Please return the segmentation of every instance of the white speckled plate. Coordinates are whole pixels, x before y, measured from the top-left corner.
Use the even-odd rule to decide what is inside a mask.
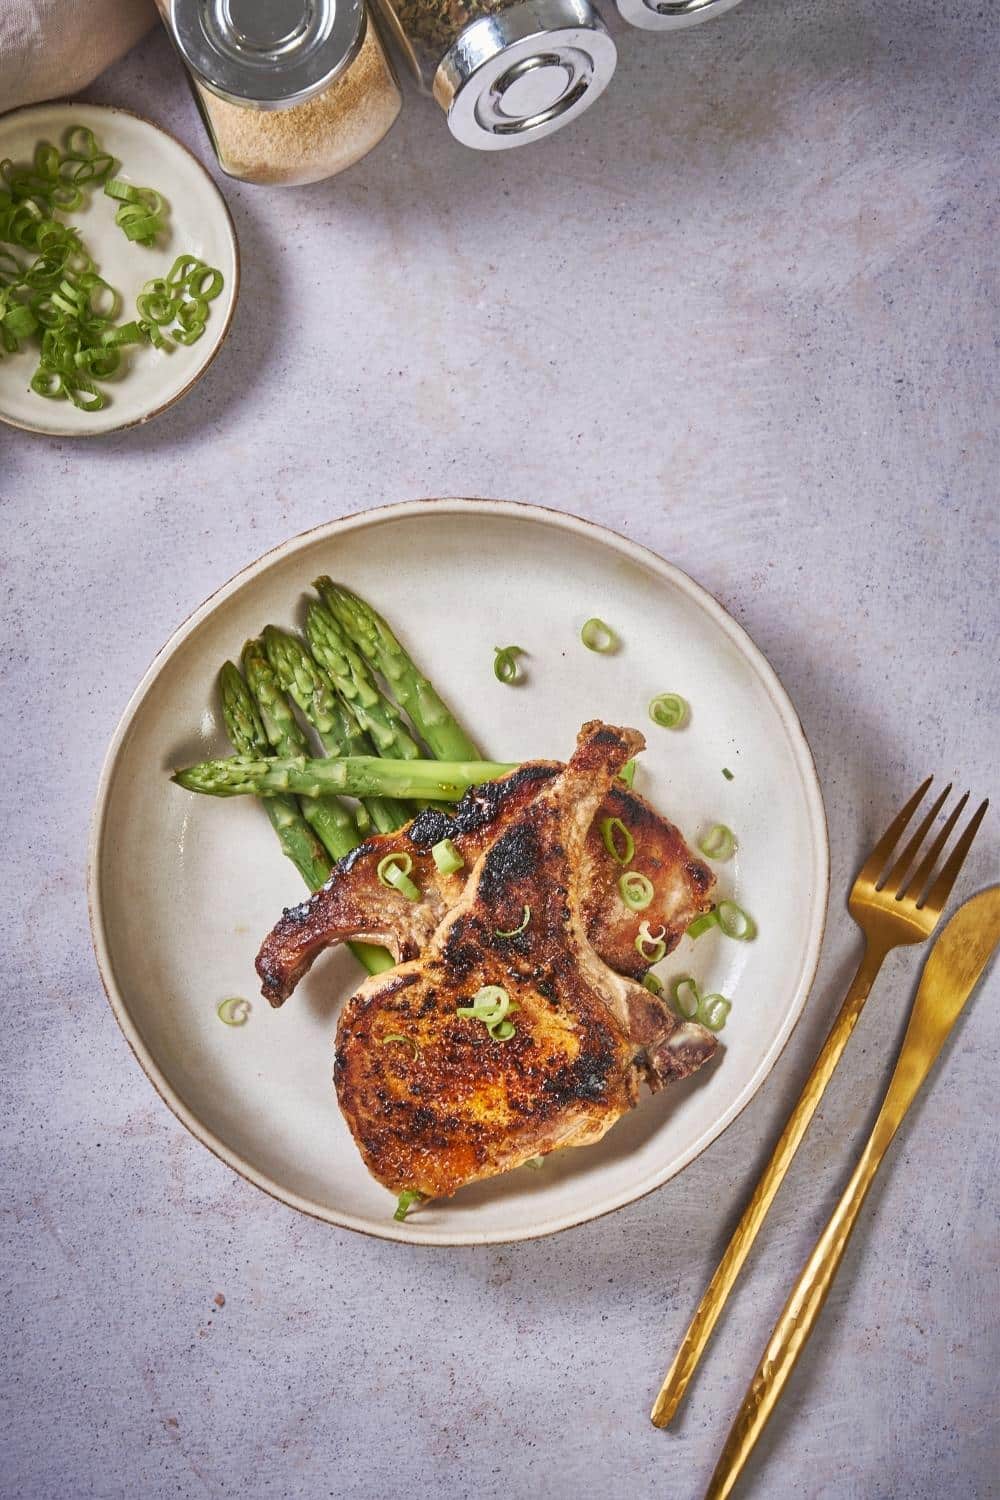
[[[170,407],[190,390],[214,359],[230,327],[239,288],[239,256],[234,226],[224,199],[203,166],[180,143],[148,121],[122,110],[91,105],[54,103],[21,109],[0,117],[0,158],[29,162],[40,139],[59,147],[68,125],[88,125],[103,148],[119,160],[117,176],[136,185],[155,188],[168,200],[167,232],[153,248],[130,243],[115,222],[116,203],[100,190],[90,191],[80,211],[58,217],[78,228],[103,277],[123,295],[123,306],[115,321],[124,322],[135,317],[135,300],[147,280],[167,273],[179,253],[194,254],[224,273],[224,288],[211,305],[205,332],[192,346],[177,344],[167,353],[146,345],[123,348],[121,366],[111,380],[99,383],[109,399],[103,410],[87,413],[66,400],[50,400],[31,392],[30,381],[38,362],[38,342],[28,339],[17,354],[0,356],[0,420],[29,431],[60,437],[94,436],[142,423]],[[13,246],[2,246],[23,259],[29,254]]]
[[[582,1223],[638,1198],[679,1172],[733,1120],[764,1081],[802,1009],[817,964],[826,910],[828,855],[823,805],[810,752],[792,706],[770,667],[739,626],[691,579],[650,552],[584,520],[528,506],[472,500],[437,500],[393,506],[337,521],[286,543],[237,575],[178,628],[140,683],[113,738],[101,779],[92,835],[90,897],[96,955],[112,1006],[143,1068],[177,1116],[231,1167],[286,1203],[330,1222],[390,1238],[437,1245],[514,1241]],[[636,784],[693,838],[716,820],[732,825],[741,840],[737,859],[719,867],[720,885],[759,918],[759,937],[747,945],[713,933],[683,944],[661,967],[665,978],[688,971],[733,1001],[717,1065],[645,1102],[595,1146],[560,1153],[538,1171],[519,1170],[393,1221],[394,1200],[367,1174],[337,1107],[331,1084],[332,1044],[339,1006],[361,975],[346,949],[325,955],[284,1008],[273,1012],[257,994],[254,961],[258,941],[303,888],[254,801],[198,798],[167,782],[169,768],[228,750],[218,716],[215,682],[218,666],[268,621],[293,624],[311,580],[324,571],[352,585],[382,608],[486,753],[499,759],[567,756],[581,722],[596,716],[643,728],[649,741]],[[693,706],[688,728],[660,731],[646,718],[648,700],[666,688],[683,694]],[[511,641],[526,647],[527,681],[514,689],[492,675],[493,647]],[[595,613],[620,631],[624,648],[612,657],[583,649],[579,627]],[[255,998],[250,1020],[239,1030],[220,1025],[215,1007],[230,994]]]

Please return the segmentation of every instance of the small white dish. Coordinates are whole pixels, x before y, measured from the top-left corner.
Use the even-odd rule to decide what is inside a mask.
[[[450,499],[396,505],[339,520],[288,542],[251,565],[200,607],[163,648],[135,692],[112,741],[101,778],[92,833],[89,879],[94,946],[109,1000],[140,1063],[178,1118],[227,1163],[276,1198],[334,1224],[420,1244],[498,1243],[544,1235],[604,1214],[663,1184],[702,1151],[742,1110],[768,1075],[803,1007],[818,961],[828,895],[828,849],[823,805],[812,758],[794,710],[766,659],[718,603],[682,572],[630,541],[573,516],[517,504]],[[170,768],[229,751],[217,712],[216,674],[269,621],[295,626],[311,581],[323,572],[352,585],[383,611],[486,754],[503,760],[568,756],[581,723],[592,717],[638,726],[648,739],[635,785],[695,840],[717,821],[732,826],[740,842],[736,858],[717,867],[721,894],[734,894],[760,925],[753,943],[734,942],[716,931],[682,944],[660,967],[664,979],[686,973],[733,999],[719,1060],[691,1079],[648,1098],[595,1146],[556,1153],[537,1171],[519,1170],[393,1220],[394,1199],[368,1175],[336,1104],[331,1081],[333,1038],[340,1004],[363,976],[347,949],[325,954],[283,1009],[273,1012],[258,994],[253,958],[280,910],[303,896],[298,874],[280,853],[265,814],[252,800],[197,797],[167,782]],[[676,733],[657,728],[647,717],[648,700],[665,689],[681,693],[692,705],[689,725]],[[593,614],[611,623],[623,641],[615,655],[595,655],[580,644],[580,626]],[[524,646],[524,685],[503,686],[492,673],[495,645]],[[252,1014],[240,1030],[221,1025],[215,1007],[228,995],[252,999]]]
[[[181,399],[207,370],[230,329],[239,289],[239,254],[234,226],[226,203],[206,170],[184,146],[153,124],[124,110],[86,104],[54,103],[28,107],[0,116],[0,158],[30,162],[37,142],[45,139],[59,148],[68,125],[81,124],[91,129],[102,147],[120,162],[117,176],[138,186],[154,187],[168,201],[167,231],[154,248],[131,243],[114,221],[117,204],[99,189],[89,190],[81,210],[57,217],[78,228],[103,277],[123,295],[119,322],[135,317],[135,300],[147,280],[168,272],[178,254],[191,253],[223,272],[224,290],[212,301],[204,335],[191,345],[177,344],[166,354],[149,346],[126,346],[116,377],[100,385],[110,399],[101,411],[87,413],[68,401],[43,398],[29,388],[38,360],[37,342],[28,339],[17,354],[0,356],[0,420],[25,430],[60,437],[94,436],[144,423]],[[22,258],[27,252],[4,245]]]

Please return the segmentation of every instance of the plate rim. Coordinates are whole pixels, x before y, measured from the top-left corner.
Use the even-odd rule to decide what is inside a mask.
[[[653,1193],[675,1177],[730,1128],[766,1083],[800,1020],[816,976],[826,927],[830,882],[830,851],[826,812],[814,757],[796,709],[774,668],[746,630],[703,585],[650,548],[593,520],[532,502],[465,497],[428,497],[367,507],[303,531],[270,548],[232,575],[188,614],[157,651],[125,705],[102,762],[88,836],[86,887],[91,939],[100,980],[115,1019],[144,1074],[175,1117],[226,1166],[277,1201],[326,1224],[381,1239],[440,1249],[520,1242],[543,1238],[600,1219]],[[603,543],[675,585],[708,614],[750,661],[773,703],[788,737],[800,772],[815,855],[811,876],[815,886],[812,923],[785,1023],[741,1095],[709,1125],[675,1163],[640,1190],[620,1193],[600,1210],[564,1213],[538,1226],[501,1233],[469,1229],[419,1234],[416,1222],[397,1222],[387,1215],[385,1226],[336,1210],[285,1187],[247,1161],[203,1123],[172,1087],[143,1041],[115,975],[106,926],[100,876],[109,796],[119,756],[133,723],[163,667],[209,615],[273,564],[348,530],[362,530],[387,518],[418,518],[432,511],[448,514],[500,514],[514,520],[535,520]]]
[[[0,421],[11,428],[37,436],[64,439],[106,437],[142,426],[170,409],[185,397],[210,369],[229,336],[241,288],[241,258],[239,241],[232,213],[220,188],[205,165],[188,146],[169,130],[135,111],[120,106],[95,103],[81,99],[52,99],[19,106],[12,110],[0,112],[0,124],[37,111],[56,109],[75,110],[85,109],[107,114],[128,116],[167,138],[189,157],[214,191],[222,210],[233,252],[234,268],[232,295],[227,314],[214,347],[186,384],[166,401],[133,418],[102,429],[68,428],[28,423],[7,415],[0,408]]]

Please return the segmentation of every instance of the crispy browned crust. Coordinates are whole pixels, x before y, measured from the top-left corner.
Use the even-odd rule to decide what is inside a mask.
[[[340,1105],[370,1171],[395,1193],[410,1189],[434,1198],[560,1147],[596,1141],[638,1099],[640,1079],[654,1071],[660,1053],[667,1059],[656,1084],[697,1067],[715,1049],[715,1039],[701,1027],[679,1021],[638,983],[612,973],[589,944],[579,892],[583,849],[593,817],[615,774],[642,742],[637,733],[592,723],[582,730],[576,753],[562,774],[549,776],[544,787],[485,849],[453,906],[428,941],[421,957],[365,982],[343,1010],[337,1036],[334,1075]],[[516,1005],[514,1038],[496,1041],[480,1021],[456,1013],[484,985],[503,985]],[[520,913],[528,904],[532,919],[515,940],[498,935],[498,912]]]
[[[503,779],[472,789],[452,812],[425,810],[399,833],[373,837],[340,861],[322,890],[300,905],[286,910],[261,947],[256,961],[264,995],[275,1007],[283,1003],[323,948],[352,938],[383,944],[400,963],[419,956],[446,912],[458,901],[472,866],[562,769],[557,762],[529,762]],[[617,972],[641,978],[649,967],[634,945],[641,919],[653,930],[663,929],[667,952],[674,948],[693,918],[710,907],[715,878],[710,869],[693,855],[678,830],[637,794],[618,784],[608,792],[586,838],[581,889],[588,935],[598,954]],[[601,835],[601,823],[607,818],[619,818],[634,835],[635,855],[629,867],[649,877],[655,892],[651,905],[638,915],[622,904],[617,887],[623,868],[609,855]],[[377,881],[377,867],[384,855],[395,850],[407,852],[413,860],[412,878],[422,894],[415,903]],[[430,852],[435,842],[450,837],[466,862],[462,871],[447,876],[439,873]],[[497,911],[496,927],[509,930],[520,925],[522,909]]]

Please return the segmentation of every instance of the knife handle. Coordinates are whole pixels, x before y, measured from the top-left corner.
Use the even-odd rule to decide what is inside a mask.
[[[818,1320],[873,1179],[909,1107],[928,1074],[968,994],[968,989],[950,1009],[941,1003],[933,985],[927,990],[921,985],[891,1081],[868,1140],[849,1183],[797,1281],[780,1316],[732,1426],[704,1499],[721,1500],[730,1494],[783,1391],[799,1357]]]
[[[660,1390],[650,1417],[655,1426],[667,1426],[681,1401],[696,1366],[751,1249],[851,1035],[886,955],[885,947],[869,941],[848,992],[798,1100],[690,1324]]]

